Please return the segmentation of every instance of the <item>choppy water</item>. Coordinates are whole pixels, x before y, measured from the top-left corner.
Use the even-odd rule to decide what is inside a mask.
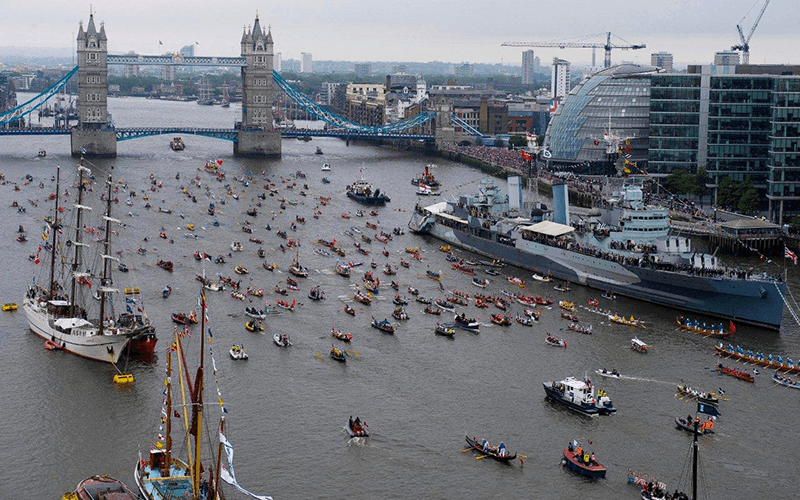
[[[423,305],[412,302],[406,309],[412,317],[391,337],[369,328],[370,317],[390,317],[392,291],[386,287],[370,308],[358,305],[355,319],[343,314],[341,296],[353,294],[348,284],[361,280],[358,272],[348,281],[332,273],[335,259],[313,254],[317,238],[337,238],[348,251],[348,260],[386,262],[380,242],[372,242],[370,257],[358,256],[343,230],[354,225],[372,237],[365,220],[379,221],[382,229],[405,226],[416,199],[410,180],[431,159],[332,139],[284,140],[281,160],[234,159],[230,142],[185,136],[186,151],[172,153],[164,136],[119,143],[119,158],[96,162],[95,174],[111,169],[137,191],[148,189],[151,171],[166,186],[150,196],[151,210],[144,210],[140,192],[132,208],[120,201],[114,212],[129,226],[114,243],[133,272],[117,276],[125,286],[135,278],[160,337],[157,359],[152,363],[130,362],[136,385],[122,390],[112,385],[113,367],[43,350],[41,340],[28,331],[22,312],[0,314],[0,441],[4,446],[0,470],[0,498],[56,497],[89,475],[107,472],[133,485],[132,470],[139,450],[146,451],[157,436],[165,349],[172,326],[169,313],[196,305],[196,272],[234,276],[233,266],[241,262],[252,271],[244,280],[267,290],[266,298],[274,303],[273,285],[284,280],[293,255],[280,253],[275,228],[301,240],[300,260],[313,271],[294,295],[303,304],[296,312],[269,316],[264,336],[244,331],[243,304],[224,293],[209,293],[211,322],[216,343],[219,386],[228,408],[228,434],[236,448],[236,473],[244,487],[279,499],[338,498],[639,498],[635,488],[624,484],[629,469],[644,471],[675,487],[688,488],[690,435],[674,428],[673,417],[694,411],[694,405],[674,398],[674,385],[683,380],[704,391],[724,387],[730,400],[721,404],[716,435],[701,439],[701,498],[759,498],[789,496],[796,488],[791,474],[773,472],[796,469],[791,451],[800,445],[794,421],[800,393],[773,385],[765,369],[753,385],[715,375],[712,341],[674,330],[676,311],[626,299],[600,305],[647,320],[647,329],[635,332],[653,348],[646,356],[628,349],[632,331],[580,310],[581,320],[595,325],[591,337],[569,332],[557,309],[545,310],[534,328],[491,326],[487,318],[495,309],[467,311],[482,318],[481,334],[458,332],[454,341],[433,335],[436,318],[422,314]],[[29,172],[36,182],[16,193],[10,184],[0,187],[0,208],[16,200],[27,205],[26,215],[8,207],[0,241],[5,270],[0,302],[20,302],[34,267],[28,259],[37,238],[24,245],[14,241],[17,225],[36,229],[49,205],[30,206],[28,199],[41,201],[53,189],[50,180],[59,162],[66,172],[74,164],[66,137],[0,138],[0,172],[16,184]],[[595,381],[610,394],[619,410],[616,416],[588,419],[545,402],[541,382],[600,369],[615,367],[632,379]],[[239,110],[128,98],[108,103],[118,126],[152,125],[231,126]],[[413,263],[396,276],[404,291],[409,283],[432,297],[440,296],[438,284],[422,277],[427,269],[442,270],[444,287],[475,293],[469,277],[449,269],[437,241],[406,234],[387,244],[393,266],[403,257]],[[271,210],[279,211],[277,197],[268,197],[254,222],[255,234],[282,272],[267,273],[240,227],[251,199],[263,191],[262,173],[278,180],[299,170],[308,174],[294,190],[281,189],[281,195],[298,202],[272,219]],[[216,157],[223,158],[229,182],[242,197],[218,206],[219,228],[205,212],[210,199],[195,186],[196,204],[178,192],[196,173],[216,197],[224,196],[223,185],[195,168]],[[735,344],[800,359],[799,330],[787,313],[781,335],[740,326]],[[559,463],[562,446],[571,439],[592,440],[591,449],[609,469],[607,480],[592,483],[563,470]],[[393,198],[377,217],[344,219],[339,214],[360,208],[344,196],[344,186],[359,177],[359,169]],[[507,443],[509,449],[529,455],[523,467],[505,466],[462,453],[464,434]],[[462,165],[437,161],[445,195],[472,191],[482,174]],[[354,355],[343,366],[328,358],[331,325],[354,332]],[[364,443],[349,442],[342,428],[351,414],[368,420],[373,435]],[[194,261],[193,251],[227,255],[232,240],[244,241],[245,250],[222,266]],[[580,288],[559,296],[550,285],[532,282],[526,290],[585,303],[596,291]],[[251,360],[234,364],[223,351],[232,343],[244,343]],[[280,350],[270,340],[272,332],[290,332],[295,346]],[[311,283],[321,284],[329,298],[314,303],[305,297]],[[549,348],[543,340],[548,331],[568,340],[568,349]],[[332,196],[319,221],[311,218],[317,197]],[[412,260],[402,250],[408,245],[422,247],[423,262]],[[232,178],[251,170],[255,179],[247,189]],[[159,257],[176,262],[172,275],[154,265]],[[182,237],[189,221],[199,226],[197,241]],[[491,277],[490,293],[509,288],[503,279]],[[288,226],[297,214],[308,220],[294,232]],[[212,405],[207,412],[213,430],[220,411]],[[159,290],[170,283],[175,292],[163,301]],[[134,251],[147,235],[147,256]],[[162,225],[175,244],[157,237]],[[331,162],[332,172],[320,173],[322,161]],[[162,200],[174,213],[156,212]],[[298,194],[303,182],[309,185],[307,198]],[[774,449],[789,462],[776,464]],[[45,159],[34,158],[42,147],[49,153]],[[313,155],[316,145],[324,149],[324,156]],[[527,272],[510,270],[530,282]],[[320,184],[324,174],[332,183]]]

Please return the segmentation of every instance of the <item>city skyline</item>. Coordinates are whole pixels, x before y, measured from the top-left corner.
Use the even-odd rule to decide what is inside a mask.
[[[728,50],[739,41],[735,25],[740,22],[746,35],[763,4],[761,0],[730,0],[721,11],[717,2],[680,0],[665,5],[654,0],[640,0],[632,10],[626,6],[631,2],[613,2],[614,8],[599,9],[596,2],[576,0],[571,7],[569,18],[562,16],[558,1],[544,0],[528,16],[508,15],[509,8],[497,13],[474,2],[406,3],[408,22],[397,21],[403,17],[381,15],[394,4],[380,0],[368,3],[351,0],[334,10],[315,0],[300,5],[281,0],[266,5],[250,0],[237,3],[235,10],[218,2],[176,0],[167,11],[161,2],[142,0],[134,5],[107,1],[93,2],[96,23],[106,22],[110,53],[155,54],[180,50],[184,45],[196,43],[198,55],[238,55],[243,26],[252,24],[257,11],[262,25],[271,27],[275,42],[275,52],[281,52],[284,59],[299,59],[302,52],[311,53],[315,60],[390,61],[501,63],[519,66],[524,48],[500,47],[504,41],[546,41],[583,39],[604,42],[603,31],[609,31],[632,43],[646,43],[648,48],[635,51],[613,50],[612,62],[630,61],[649,65],[650,53],[662,51],[673,53],[676,64],[712,63],[715,51]],[[4,6],[4,45],[57,48],[73,47],[79,21],[88,22],[89,5],[85,2],[40,0],[34,4],[12,3]],[[773,3],[767,8],[751,40],[751,63],[800,63],[793,48],[800,45],[800,35],[794,25],[800,14],[800,3]],[[558,57],[581,65],[591,61],[591,49],[533,48],[543,62]],[[597,50],[598,65],[602,62],[603,50]]]

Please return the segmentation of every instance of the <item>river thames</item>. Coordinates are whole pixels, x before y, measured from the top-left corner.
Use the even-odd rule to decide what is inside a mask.
[[[422,305],[412,301],[406,308],[410,316],[391,337],[369,327],[371,317],[389,318],[393,309],[390,279],[398,280],[403,296],[409,284],[434,298],[443,296],[438,283],[424,278],[426,270],[442,271],[443,289],[475,293],[469,277],[451,269],[437,241],[407,233],[387,243],[362,244],[371,254],[360,256],[345,231],[352,226],[375,238],[364,222],[374,222],[384,231],[406,226],[417,198],[410,180],[432,161],[444,196],[421,201],[431,203],[475,191],[483,173],[472,168],[407,152],[322,138],[307,142],[284,138],[281,160],[233,158],[231,142],[184,135],[185,151],[171,152],[167,135],[118,143],[118,158],[93,161],[98,180],[110,171],[138,194],[128,206],[122,189],[112,214],[125,224],[112,246],[132,272],[114,274],[117,287],[137,285],[159,338],[155,360],[126,363],[137,380],[130,388],[113,386],[114,367],[43,349],[42,341],[28,330],[23,311],[0,313],[0,438],[5,447],[0,472],[0,499],[56,498],[90,475],[107,473],[135,487],[132,472],[139,452],[146,453],[158,435],[166,350],[173,327],[169,314],[195,308],[199,289],[195,274],[235,276],[233,266],[243,263],[250,271],[242,283],[266,290],[265,299],[275,304],[274,285],[284,285],[293,252],[280,253],[277,229],[300,241],[299,259],[312,273],[289,297],[301,303],[295,312],[268,315],[264,335],[245,331],[244,305],[263,305],[262,299],[244,303],[223,292],[208,292],[218,383],[226,408],[227,435],[236,448],[236,476],[244,488],[278,499],[487,498],[639,498],[638,489],[625,483],[630,469],[664,480],[669,489],[691,490],[691,435],[675,428],[673,418],[693,413],[697,404],[674,397],[681,380],[700,390],[726,390],[714,435],[700,438],[700,498],[776,498],[793,496],[799,434],[794,431],[799,391],[776,386],[764,368],[753,385],[716,374],[713,340],[676,330],[674,318],[682,312],[623,298],[600,306],[645,320],[647,329],[631,330],[579,309],[580,322],[594,325],[593,336],[569,332],[557,308],[543,309],[534,327],[491,325],[488,317],[497,310],[467,307],[467,314],[482,319],[480,334],[458,331],[454,340],[434,335],[434,325],[451,318],[424,315]],[[51,212],[55,167],[60,163],[64,179],[73,180],[74,164],[67,136],[1,137],[0,170],[8,182],[0,188],[0,204],[11,219],[2,224],[5,281],[0,301],[21,303],[36,266],[27,257],[35,252],[43,216]],[[118,127],[146,126],[231,127],[241,110],[125,97],[108,101]],[[616,416],[585,418],[546,401],[542,382],[586,374],[610,396],[619,410]],[[800,329],[786,311],[780,335],[741,325],[731,342],[753,350],[800,359]],[[607,480],[588,481],[565,470],[560,463],[562,449],[572,438],[585,442],[608,469]],[[358,205],[345,196],[345,186],[359,178],[362,174],[393,199],[376,217],[355,217]],[[508,466],[463,453],[465,435],[506,443],[510,451],[526,454],[523,466]],[[578,286],[563,294],[519,269],[506,270],[528,282],[525,292],[585,303],[600,292]],[[319,238],[341,242],[349,260],[365,262],[349,280],[332,273],[337,259],[313,253]],[[371,307],[352,302],[352,287],[375,260],[382,290]],[[352,354],[345,365],[330,359],[331,327],[353,331]],[[351,414],[370,423],[371,436],[364,442],[350,442],[343,428]],[[223,265],[192,259],[194,251],[226,255],[235,239],[245,246]],[[278,182],[279,195],[265,198],[255,219],[244,214],[264,191],[265,178]],[[228,178],[222,183],[198,169],[212,159],[221,158]],[[747,260],[732,263],[782,274],[783,263]],[[234,363],[226,354],[231,343],[244,343],[251,359]],[[221,412],[210,394],[205,413],[212,433]],[[281,350],[270,341],[272,333],[290,333],[294,346]],[[617,368],[627,379],[605,380],[593,375],[598,368]],[[380,272],[387,261],[397,268],[402,258],[412,265],[391,278]],[[544,343],[547,331],[568,341],[568,349],[557,349]],[[279,271],[267,273],[255,252],[261,246]],[[647,355],[629,349],[634,333],[652,347]],[[326,291],[327,301],[313,302],[306,297],[312,283]],[[492,281],[487,292],[498,294],[512,285],[479,272]],[[291,190],[282,181],[299,171],[307,175]],[[170,274],[154,265],[158,259],[173,260],[176,269]],[[29,229],[29,243],[14,241],[19,224]],[[331,197],[318,219],[311,218],[322,195]],[[406,246],[420,246],[421,262],[404,252]],[[248,187],[234,179],[249,171],[253,178]],[[197,239],[184,237],[188,223],[195,223]],[[342,312],[345,300],[357,310],[354,318]],[[255,229],[251,236],[240,231],[247,218]],[[159,292],[168,284],[175,290],[167,300]],[[218,205],[215,218],[205,213],[211,201]],[[293,231],[289,225],[298,216],[307,220]],[[164,186],[151,193],[151,175]],[[23,214],[10,207],[14,200],[28,209]],[[230,184],[239,200],[227,195],[223,184]],[[100,207],[96,186],[89,203]],[[279,196],[295,203],[280,209]],[[180,193],[186,185],[198,202]],[[800,286],[792,268],[791,289]],[[330,162],[331,172],[320,172],[323,162]],[[216,385],[208,376],[207,386],[213,395]],[[249,237],[264,239],[263,245],[248,242]],[[23,187],[25,173],[35,180]],[[197,175],[202,187],[189,185]],[[146,190],[152,209],[144,208]],[[515,304],[510,315],[524,310]],[[162,227],[169,239],[158,238]]]

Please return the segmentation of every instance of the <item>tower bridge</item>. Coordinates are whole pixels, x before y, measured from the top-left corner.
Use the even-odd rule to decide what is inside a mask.
[[[453,113],[451,104],[443,101],[431,102],[428,109],[409,119],[379,126],[366,126],[351,121],[327,110],[294,88],[273,70],[273,40],[270,29],[263,31],[257,15],[252,29],[244,29],[240,43],[242,56],[234,57],[164,55],[108,54],[105,26],[101,23],[99,31],[91,14],[86,27],[80,22],[77,39],[78,65],[47,90],[13,109],[0,114],[0,126],[14,121],[31,113],[52,97],[75,75],[78,79],[78,124],[73,128],[20,129],[0,128],[0,135],[70,135],[72,156],[116,157],[116,142],[161,134],[191,134],[232,141],[236,156],[265,157],[281,157],[281,137],[315,136],[374,139],[393,139],[456,142],[455,125],[472,135],[482,135]],[[242,79],[242,118],[230,129],[183,127],[149,127],[117,128],[110,123],[107,106],[109,65],[165,65],[199,67],[239,67]],[[312,116],[327,123],[325,130],[279,130],[274,127],[272,103],[276,86]]]

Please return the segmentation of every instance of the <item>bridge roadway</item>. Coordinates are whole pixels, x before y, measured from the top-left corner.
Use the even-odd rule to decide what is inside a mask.
[[[171,127],[136,127],[132,128],[115,128],[117,141],[121,141],[158,135],[196,135],[237,142],[237,134],[240,129],[202,128]],[[303,137],[335,137],[345,139],[399,139],[431,141],[435,139],[434,135],[424,134],[411,134],[384,132],[372,133],[364,131],[356,131],[343,129],[325,130],[286,129],[281,131],[282,137],[290,138]],[[0,129],[0,135],[20,136],[25,135],[69,135],[72,129],[60,128]]]

